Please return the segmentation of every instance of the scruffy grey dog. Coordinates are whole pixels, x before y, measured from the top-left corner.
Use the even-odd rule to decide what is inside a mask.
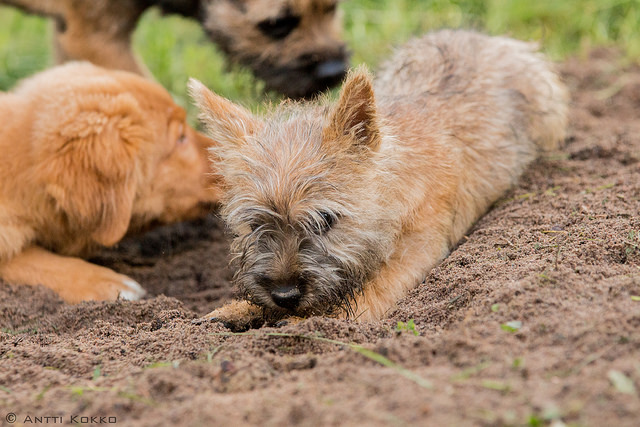
[[[120,69],[144,74],[146,69],[134,55],[131,45],[131,37],[143,12],[154,5],[164,13],[174,13],[198,20],[211,38],[225,52],[232,62],[247,66],[259,77],[265,81],[267,87],[293,98],[310,96],[341,83],[348,67],[348,54],[341,36],[341,20],[336,11],[337,0],[0,0],[0,4],[10,4],[28,12],[52,17],[56,23],[55,38],[57,62],[73,60],[86,60],[107,68]]]
[[[317,103],[284,103],[263,120],[192,82],[191,89],[212,137],[221,144],[213,154],[226,186],[222,212],[235,237],[232,247],[236,268],[235,281],[246,299],[217,309],[208,316],[240,327],[261,318],[276,319],[287,316],[332,315],[367,320],[381,318],[410,289],[421,283],[431,268],[438,264],[469,228],[515,181],[540,150],[554,149],[564,137],[567,120],[567,91],[550,65],[532,44],[501,37],[491,37],[468,31],[442,31],[411,41],[397,51],[379,72],[375,85],[364,67],[349,74],[336,104],[323,100]]]

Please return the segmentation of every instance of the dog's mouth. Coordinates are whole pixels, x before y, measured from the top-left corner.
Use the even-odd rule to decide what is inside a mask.
[[[342,82],[346,75],[349,67],[347,54],[343,52],[333,57],[319,58],[309,54],[289,65],[274,65],[265,61],[257,64],[253,63],[246,64],[253,67],[257,76],[265,81],[267,89],[276,91],[294,99],[302,99],[312,97],[336,86]]]
[[[247,286],[242,284],[242,280],[236,277],[235,283],[243,297],[254,304],[263,308],[265,321],[272,324],[287,316],[308,317],[316,315],[329,316],[344,313],[351,317],[355,312],[355,296],[361,292],[361,286],[349,285],[345,283],[336,285],[331,289],[326,289],[322,292],[316,290],[312,281],[305,284],[284,284],[280,286],[264,285],[259,277],[254,280]]]

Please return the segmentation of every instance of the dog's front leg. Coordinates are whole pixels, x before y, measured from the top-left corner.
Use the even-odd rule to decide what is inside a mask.
[[[417,286],[424,281],[429,271],[448,255],[449,249],[446,236],[440,236],[433,232],[424,232],[402,237],[393,255],[382,268],[377,276],[364,285],[362,294],[356,297],[356,306],[355,315],[349,316],[358,321],[370,321],[382,319],[409,290]]]
[[[211,312],[198,320],[198,324],[205,321],[218,322],[235,332],[248,330],[252,327],[258,327],[264,323],[263,318],[263,312],[261,308],[244,300],[234,300]]]
[[[120,298],[130,300],[137,300],[146,293],[138,283],[126,276],[117,273],[107,268],[92,264],[78,258],[58,255],[36,246],[32,246],[7,261],[0,264],[0,278],[10,283],[28,285],[42,285],[56,291],[65,302],[74,303],[90,300],[114,300]]]
[[[206,322],[217,322],[234,332],[243,332],[253,328],[258,328],[264,325],[279,327],[287,325],[296,324],[304,320],[303,318],[296,316],[287,316],[276,321],[268,322],[264,317],[264,313],[262,308],[245,300],[234,300],[213,311],[199,319],[195,320],[194,323],[199,324]]]

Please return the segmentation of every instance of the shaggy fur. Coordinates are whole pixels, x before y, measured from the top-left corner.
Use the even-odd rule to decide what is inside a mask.
[[[338,84],[346,74],[348,55],[340,36],[340,19],[336,12],[336,0],[0,0],[0,3],[10,4],[29,12],[52,17],[56,23],[55,42],[58,62],[73,60],[87,60],[104,67],[143,73],[148,73],[132,51],[131,36],[142,13],[151,6],[157,6],[165,13],[176,13],[198,20],[205,30],[233,62],[246,65],[272,89],[294,98],[309,96]]]
[[[139,298],[144,292],[133,280],[109,270],[72,257],[85,255],[98,246],[112,246],[129,231],[139,230],[151,224],[172,222],[203,215],[219,198],[219,188],[211,174],[206,150],[212,146],[212,140],[197,133],[187,125],[185,111],[175,104],[163,88],[132,73],[105,70],[87,63],[72,63],[46,71],[26,80],[12,92],[0,94],[0,117],[4,118],[0,132],[0,277],[7,282],[32,285],[42,284],[54,290],[69,302],[96,299]]]
[[[365,319],[379,319],[410,289],[423,282],[430,269],[440,262],[468,229],[510,187],[541,149],[554,149],[564,137],[567,118],[567,91],[552,68],[531,44],[501,37],[491,37],[467,31],[441,31],[412,41],[397,51],[380,71],[374,84],[363,67],[349,74],[336,105],[285,103],[266,119],[256,118],[193,81],[190,87],[211,133],[221,144],[214,152],[226,185],[223,214],[235,237],[232,248],[237,269],[234,279],[248,302],[222,307],[208,316],[230,322],[262,309],[264,317],[274,320],[284,316],[334,315]]]

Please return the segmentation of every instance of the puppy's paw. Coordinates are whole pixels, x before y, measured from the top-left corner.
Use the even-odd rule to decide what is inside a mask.
[[[134,301],[138,300],[145,295],[146,291],[135,281],[127,276],[115,272],[107,268],[87,263],[69,275],[74,278],[73,282],[57,291],[64,300],[70,302],[75,302],[91,300],[115,300],[119,299],[124,300]]]
[[[147,293],[135,280],[131,279],[126,276],[121,276],[123,277],[122,282],[128,289],[120,291],[118,297],[124,300],[137,301]]]
[[[234,332],[242,332],[251,328],[255,328],[264,324],[262,308],[243,300],[236,300],[223,306],[196,320],[194,323],[199,324],[206,322],[218,322]]]

